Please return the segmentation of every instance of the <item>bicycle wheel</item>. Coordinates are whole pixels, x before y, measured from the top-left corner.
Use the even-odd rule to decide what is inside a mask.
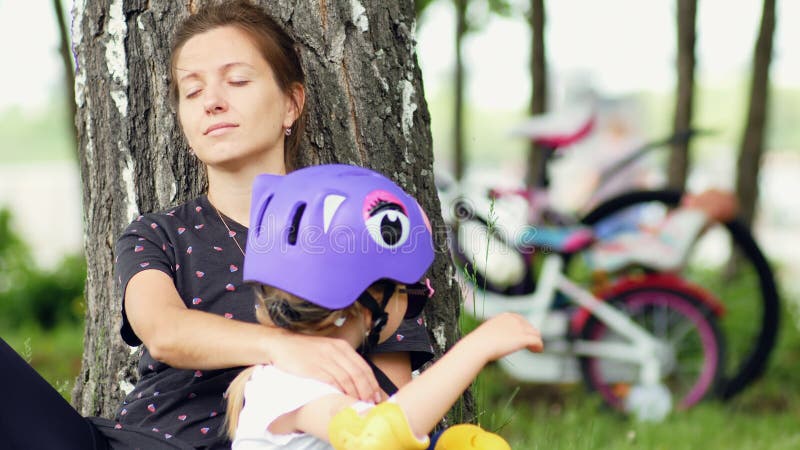
[[[642,285],[628,288],[605,300],[625,313],[637,324],[653,335],[663,346],[657,355],[661,370],[661,383],[671,392],[673,409],[682,410],[691,407],[714,391],[719,381],[721,364],[724,360],[723,339],[710,310],[688,290],[661,288]],[[619,410],[625,410],[625,399],[633,387],[640,383],[640,366],[634,363],[596,357],[580,357],[580,364],[583,377],[588,387],[598,392],[606,403]],[[583,340],[610,342],[626,340],[594,316],[590,316],[578,334]]]
[[[702,235],[694,247],[687,269],[681,276],[703,287],[714,294],[727,308],[719,321],[722,332],[726,339],[727,361],[722,371],[722,380],[718,394],[724,399],[729,399],[741,391],[763,373],[776,342],[780,318],[779,298],[773,273],[748,228],[738,220],[716,225]],[[660,221],[669,209],[678,205],[683,192],[671,190],[652,191],[636,191],[613,198],[598,206],[581,220],[584,224],[601,227],[625,215],[639,226]],[[728,262],[732,254],[740,254],[734,280],[729,272]]]

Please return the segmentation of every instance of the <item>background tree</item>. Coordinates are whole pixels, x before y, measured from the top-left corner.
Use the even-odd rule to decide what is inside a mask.
[[[468,34],[482,29],[492,14],[507,16],[511,13],[511,6],[508,0],[452,0],[455,11],[455,17],[456,21],[454,37],[454,43],[455,61],[454,65],[453,142],[453,158],[454,176],[458,181],[463,176],[466,166],[466,160],[464,138],[464,132],[466,124],[465,115],[465,96],[466,70],[463,58],[463,45],[464,39]],[[415,5],[418,16],[422,16],[425,11],[435,0],[415,0]]]
[[[176,119],[168,104],[168,42],[176,23],[196,8],[195,1],[100,0],[91,2],[75,1],[73,38],[77,54],[76,98],[88,265],[86,292],[87,310],[83,365],[73,393],[73,403],[83,415],[110,416],[134,381],[135,370],[130,349],[118,338],[120,301],[112,276],[114,239],[138,213],[158,210],[200,194],[205,184],[202,167],[190,159]],[[262,0],[258,1],[296,38],[307,75],[308,123],[300,165],[330,162],[350,163],[375,168],[397,181],[418,199],[430,216],[435,233],[437,255],[431,273],[438,296],[426,311],[437,355],[451,346],[459,335],[456,325],[459,297],[445,241],[445,235],[433,179],[430,122],[415,51],[414,30],[415,11],[413,1],[361,0],[360,4],[345,0],[303,1]]]
[[[736,190],[740,203],[740,215],[746,224],[751,226],[754,220],[758,194],[758,176],[762,156],[764,152],[765,130],[768,106],[769,69],[772,57],[773,38],[775,26],[775,0],[764,0],[761,21],[758,36],[755,44],[749,102],[746,123],[742,138],[737,164]]]
[[[77,149],[78,141],[77,130],[75,126],[76,109],[76,105],[73,100],[75,97],[75,83],[73,58],[69,38],[69,33],[61,0],[52,0],[52,6],[57,22],[59,37],[59,52],[64,70],[64,75],[63,80],[65,91],[64,99],[67,106],[70,120],[70,134],[72,139],[70,144],[73,150],[73,155],[77,157]]]
[[[531,42],[529,68],[531,77],[531,95],[529,103],[529,111],[532,116],[546,112],[548,99],[547,92],[547,64],[545,40],[545,7],[544,0],[531,0],[527,16],[531,32]],[[545,152],[531,141],[529,151],[527,176],[526,183],[530,188],[537,180],[541,179],[540,174],[545,168]]]
[[[695,56],[697,0],[677,0],[677,75],[676,102],[673,124],[673,129],[676,133],[689,128],[692,122],[694,90]],[[668,178],[668,186],[675,189],[683,189],[687,178],[689,163],[689,142],[682,142],[674,145],[669,159]]]

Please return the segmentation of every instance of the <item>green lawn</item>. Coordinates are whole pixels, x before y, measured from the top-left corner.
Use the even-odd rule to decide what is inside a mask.
[[[70,120],[67,116],[66,108],[61,103],[55,102],[46,110],[25,112],[17,108],[8,109],[0,112],[0,149],[0,164],[13,163],[27,163],[45,161],[60,161],[76,159],[74,147],[70,145],[71,136],[70,131]]]
[[[581,385],[556,386],[521,384],[509,378],[496,366],[490,366],[484,371],[476,384],[477,411],[482,425],[498,432],[508,439],[514,449],[532,450],[585,449],[800,449],[800,378],[800,333],[796,326],[797,320],[786,310],[779,342],[768,371],[762,379],[729,403],[707,402],[687,412],[674,413],[662,424],[639,423],[607,410],[594,395],[588,394]],[[32,328],[11,332],[3,331],[3,338],[24,357],[67,398],[79,369],[82,346],[82,329],[62,326],[48,333]]]
[[[800,449],[800,371],[800,335],[795,314],[785,308],[778,344],[766,373],[760,380],[729,402],[708,401],[686,412],[673,413],[663,424],[641,423],[606,409],[596,396],[589,393],[580,385],[565,385],[559,386],[521,384],[505,375],[497,365],[486,368],[477,382],[475,392],[481,425],[498,432],[508,439],[514,449],[760,449]]]
[[[69,399],[71,394],[72,387],[79,372],[83,347],[83,331],[82,326],[68,325],[61,325],[52,330],[44,331],[38,328],[28,326],[14,330],[0,330],[0,336],[41,374],[45,379],[61,393],[64,398]]]

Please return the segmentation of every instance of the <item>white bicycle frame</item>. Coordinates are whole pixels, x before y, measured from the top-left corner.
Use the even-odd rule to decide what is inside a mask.
[[[556,253],[545,256],[535,291],[529,295],[510,298],[487,291],[475,290],[475,286],[463,279],[459,280],[469,291],[465,296],[467,301],[464,311],[480,319],[485,319],[503,312],[514,312],[522,315],[541,331],[545,344],[543,353],[538,354],[523,350],[508,356],[500,361],[501,366],[514,378],[534,382],[576,382],[580,380],[577,357],[587,356],[636,364],[640,367],[638,384],[651,385],[659,383],[663,371],[658,357],[663,351],[663,344],[651,334],[633,321],[624,313],[599,299],[567,278],[563,273],[563,258]],[[551,308],[559,292],[572,302],[588,310],[625,341],[604,342],[578,339],[570,341],[566,338],[570,320],[565,311]]]
[[[509,297],[481,289],[462,276],[458,276],[466,302],[464,311],[480,319],[485,319],[503,312],[514,312],[522,315],[541,331],[545,344],[544,352],[536,354],[525,350],[517,352],[500,360],[501,366],[513,377],[522,381],[562,383],[577,382],[581,380],[578,357],[588,356],[639,365],[639,385],[653,385],[659,383],[662,376],[662,361],[659,357],[670,353],[664,344],[618,309],[604,302],[568,279],[563,272],[564,259],[558,254],[547,254],[544,259],[535,291],[525,296]],[[625,341],[610,342],[568,339],[569,319],[567,311],[551,308],[559,292],[573,303],[585,308]],[[441,173],[438,178],[450,184],[449,189],[439,191],[445,219],[451,225],[454,218],[445,208],[451,208],[465,193],[458,184]],[[488,200],[476,195],[467,195],[474,210],[491,210],[493,206]]]

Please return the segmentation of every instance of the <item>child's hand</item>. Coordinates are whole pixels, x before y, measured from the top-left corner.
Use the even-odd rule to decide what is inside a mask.
[[[463,340],[469,340],[470,345],[474,345],[479,352],[485,355],[487,361],[496,360],[516,351],[526,348],[531,351],[536,352],[542,351],[543,345],[539,331],[524,318],[518,314],[512,313],[503,313],[488,320],[466,336]]]

